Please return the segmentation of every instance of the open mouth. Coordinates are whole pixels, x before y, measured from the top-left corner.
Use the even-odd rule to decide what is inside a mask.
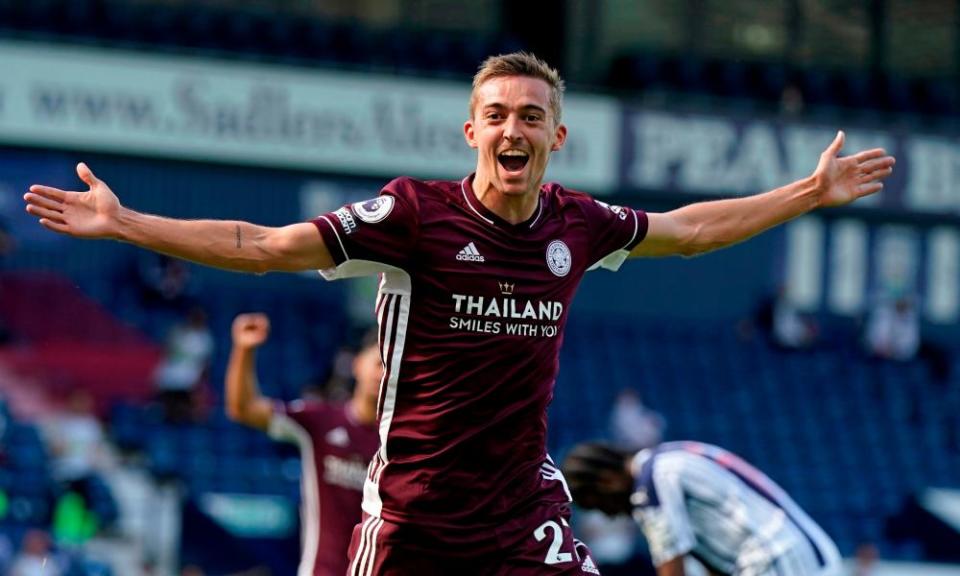
[[[526,165],[529,160],[529,155],[525,152],[518,150],[507,150],[498,155],[498,161],[503,168],[509,172],[517,172],[522,170]]]

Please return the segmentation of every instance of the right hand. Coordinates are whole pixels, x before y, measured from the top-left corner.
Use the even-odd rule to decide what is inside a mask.
[[[118,232],[118,218],[121,207],[117,197],[104,182],[98,179],[85,163],[79,163],[76,168],[79,178],[89,186],[89,190],[85,192],[67,191],[42,185],[32,185],[29,192],[23,196],[27,203],[26,210],[30,214],[39,218],[39,223],[48,229],[61,233],[84,238],[115,238]]]
[[[259,313],[238,314],[233,323],[232,330],[232,335],[234,346],[247,349],[257,348],[265,342],[269,336],[270,326],[269,318],[265,314]]]

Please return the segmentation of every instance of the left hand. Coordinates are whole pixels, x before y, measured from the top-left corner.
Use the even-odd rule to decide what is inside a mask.
[[[885,150],[878,148],[860,152],[850,156],[840,157],[839,154],[843,146],[845,138],[843,131],[839,131],[836,138],[821,155],[814,177],[820,189],[820,207],[842,206],[862,197],[879,192],[883,187],[882,181],[892,174],[895,158],[887,154]]]

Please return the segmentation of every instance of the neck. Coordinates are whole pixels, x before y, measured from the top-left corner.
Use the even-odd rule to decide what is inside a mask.
[[[351,399],[349,406],[351,413],[358,422],[362,424],[369,424],[375,422],[376,418],[376,406],[375,402],[369,402],[359,396],[355,395]]]
[[[539,193],[539,182],[531,189],[518,194],[506,194],[498,188],[491,179],[478,169],[473,181],[472,187],[473,193],[483,206],[510,224],[517,224],[525,221],[532,217],[538,205]]]

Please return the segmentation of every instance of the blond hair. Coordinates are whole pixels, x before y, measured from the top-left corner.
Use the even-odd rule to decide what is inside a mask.
[[[512,53],[488,57],[481,65],[473,79],[473,86],[469,106],[469,113],[473,118],[479,87],[489,80],[501,77],[518,76],[529,77],[545,81],[550,86],[550,97],[549,106],[555,124],[559,124],[561,120],[562,102],[565,85],[557,70],[531,53],[521,51]]]

